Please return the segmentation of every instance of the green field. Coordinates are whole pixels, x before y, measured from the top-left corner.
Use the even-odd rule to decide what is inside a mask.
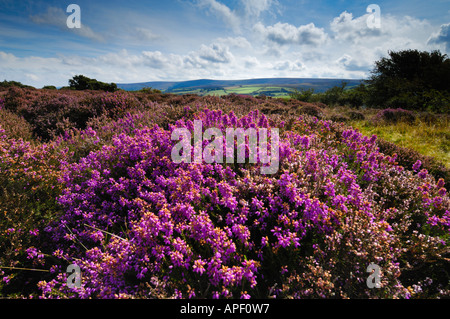
[[[257,96],[264,95],[274,97],[287,97],[294,89],[290,87],[274,86],[268,86],[246,85],[241,85],[237,86],[222,87],[212,88],[202,88],[194,89],[190,88],[173,90],[172,93],[179,94],[196,94],[200,96],[221,96],[231,94],[237,94],[244,95]]]

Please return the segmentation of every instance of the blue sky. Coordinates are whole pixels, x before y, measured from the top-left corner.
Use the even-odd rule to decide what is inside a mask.
[[[392,50],[415,49],[428,51],[438,49],[445,53],[450,54],[450,0],[411,1],[283,0],[170,0],[160,1],[112,0],[26,1],[0,0],[0,80],[13,80],[38,87],[45,85],[64,86],[73,75],[81,74],[107,82],[125,83],[167,80],[186,80],[202,78],[221,79],[241,79],[267,77],[364,78],[369,74],[374,62]],[[70,14],[65,11],[70,3],[79,4],[81,15],[81,28],[68,29],[66,21]],[[372,3],[380,8],[380,25],[369,24],[374,15],[365,10]]]

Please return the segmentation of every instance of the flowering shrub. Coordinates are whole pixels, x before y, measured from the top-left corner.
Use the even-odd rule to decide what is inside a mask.
[[[160,103],[143,94],[134,97],[124,93],[97,95],[66,92],[67,96],[50,96],[49,101],[73,100],[91,110],[101,110],[95,116],[91,113],[79,123],[72,122],[58,138],[47,143],[34,145],[8,136],[2,130],[0,142],[1,213],[0,230],[0,294],[50,298],[424,298],[447,297],[450,292],[449,279],[450,201],[445,180],[431,175],[424,160],[401,166],[396,154],[382,152],[377,136],[367,137],[346,125],[308,115],[294,116],[297,108],[290,108],[289,102],[266,99],[263,107],[274,112],[261,112],[258,98],[237,96],[196,98],[161,96]],[[250,163],[248,151],[245,163],[174,163],[170,153],[177,142],[170,139],[174,128],[185,128],[193,132],[193,120],[202,120],[204,130],[213,126],[223,132],[227,128],[280,128],[280,166],[277,174],[265,175],[260,174],[261,162]],[[379,265],[381,272],[381,288],[369,289],[366,283],[368,266],[373,263]],[[66,269],[69,264],[78,264],[82,273],[81,287],[68,287]],[[22,271],[24,267],[43,272]]]
[[[395,145],[394,143],[388,142],[380,139],[378,141],[378,145],[382,153],[393,156],[391,155],[397,154],[396,161],[399,165],[403,166],[406,169],[412,170],[414,164],[420,161],[423,168],[427,169],[430,174],[435,177],[436,180],[442,179],[446,181],[450,180],[450,169],[446,167],[442,164],[438,162],[433,158],[424,156],[413,150]],[[446,183],[444,187],[450,192],[450,183]]]
[[[58,181],[62,173],[61,167],[67,158],[67,154],[64,150],[58,149],[53,145],[32,146],[29,142],[25,142],[21,139],[8,138],[0,126],[0,254],[0,266],[26,268],[36,268],[36,259],[29,257],[29,252],[42,245],[39,235],[43,229],[52,220],[58,218],[59,211],[56,199],[63,187]],[[7,271],[8,275],[4,275],[4,280],[10,283],[6,291],[13,293],[22,293],[33,290],[32,283],[36,284],[38,280],[42,278],[33,273],[30,279],[30,272],[16,272]]]
[[[30,124],[22,117],[10,111],[0,108],[0,124],[2,128],[9,137],[20,139],[21,137],[23,140],[32,141],[32,128]]]
[[[116,120],[124,116],[126,112],[140,108],[141,104],[137,98],[125,92],[106,93],[102,93],[94,91],[86,93],[82,93],[75,91],[52,92],[14,88],[10,88],[5,97],[5,108],[10,111],[24,117],[32,127],[34,135],[42,140],[47,141],[59,136],[72,129],[85,129],[88,121],[96,117],[104,116]]]
[[[190,298],[245,297],[414,297],[415,291],[402,284],[402,273],[412,267],[436,258],[446,250],[450,223],[449,198],[441,188],[443,181],[436,182],[425,172],[413,173],[395,165],[395,159],[378,152],[376,137],[368,138],[339,124],[310,117],[302,117],[294,124],[294,130],[285,133],[280,146],[281,166],[278,175],[261,176],[256,165],[202,164],[175,164],[169,157],[174,143],[170,138],[170,131],[156,126],[136,130],[131,134],[119,134],[107,145],[68,167],[62,179],[67,187],[58,199],[65,213],[59,220],[45,228],[55,245],[54,256],[69,263],[77,263],[83,270],[82,288],[68,288],[65,283],[67,275],[59,268],[54,279],[40,282],[43,297],[61,296],[105,298],[141,296]],[[232,113],[205,110],[194,117],[214,127],[269,127],[270,121],[262,114],[252,112],[239,119]],[[382,289],[369,290],[366,285],[366,267],[373,262],[379,264],[383,270]],[[444,279],[429,286],[447,293],[448,283]],[[180,120],[173,127],[192,127],[192,121]],[[439,276],[430,270],[427,280],[436,280]],[[416,255],[417,244],[423,249],[420,258]],[[427,278],[415,278],[415,286]]]

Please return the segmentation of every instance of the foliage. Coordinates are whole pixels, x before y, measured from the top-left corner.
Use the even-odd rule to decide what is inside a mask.
[[[50,144],[32,146],[29,142],[25,142],[21,139],[9,138],[0,127],[0,216],[0,266],[19,268],[38,268],[43,265],[31,257],[36,250],[45,246],[45,242],[39,236],[49,222],[58,218],[60,213],[56,199],[61,192],[63,185],[57,181],[62,175],[62,168],[67,158],[67,152]],[[30,293],[36,290],[37,282],[43,278],[39,273],[21,270],[3,272],[0,268],[0,273],[5,274],[3,281],[8,283],[3,292],[5,294],[21,294]]]
[[[339,86],[335,86],[331,88],[325,92],[319,97],[320,101],[321,102],[327,105],[332,106],[339,104],[343,105],[342,104],[344,91],[348,83],[344,82]]]
[[[439,51],[423,52],[416,50],[406,50],[397,52],[389,52],[389,58],[383,58],[376,62],[371,77],[368,81],[369,87],[368,104],[372,106],[386,106],[391,107],[395,106],[415,110],[427,110],[439,112],[449,112],[450,76],[450,60],[445,54],[441,54]]]
[[[69,87],[76,90],[101,90],[109,92],[113,92],[117,90],[117,85],[114,83],[106,83],[98,81],[95,79],[91,79],[85,76],[81,75],[77,75],[70,79],[69,82]]]
[[[140,88],[139,92],[148,93],[161,93],[161,91],[157,89],[154,89],[150,87],[145,87],[141,89]]]
[[[9,81],[5,80],[2,82],[0,82],[0,90],[3,90],[11,87],[28,88],[34,88],[31,86],[22,84],[21,82],[15,81]]]
[[[368,91],[367,85],[363,83],[355,87],[347,88],[347,84],[344,80],[340,86],[335,86],[323,92],[314,93],[314,89],[306,89],[296,90],[290,94],[290,98],[301,101],[315,103],[319,102],[329,106],[342,106],[346,105],[355,108],[359,108],[365,104],[367,99]]]
[[[314,90],[313,88],[305,89],[303,88],[299,90],[296,89],[288,95],[293,99],[295,99],[304,102],[310,102],[313,94],[314,94]]]

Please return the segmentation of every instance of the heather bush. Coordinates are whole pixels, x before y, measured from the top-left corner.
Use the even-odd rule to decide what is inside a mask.
[[[78,99],[68,95],[61,95],[54,97],[43,95],[42,97],[36,100],[29,106],[21,110],[19,114],[23,116],[32,126],[34,135],[37,137],[47,141],[63,133],[73,127],[82,124],[82,119],[76,116],[86,112],[86,109],[79,105]]]
[[[300,114],[304,114],[316,117],[320,119],[324,116],[323,111],[321,108],[315,105],[311,104],[307,104],[300,107],[299,112]]]
[[[94,118],[104,116],[113,120],[117,120],[123,117],[127,112],[135,110],[142,110],[143,106],[139,100],[132,94],[125,92],[106,93],[94,91],[80,92],[68,90],[61,91],[43,90],[27,90],[13,87],[9,89],[5,96],[5,109],[23,117],[33,127],[33,134],[35,138],[47,141],[64,134],[72,129],[78,129],[82,130],[87,128],[87,122]]]
[[[31,144],[19,139],[24,133],[2,130],[0,142],[0,201],[4,218],[0,219],[0,294],[4,296],[58,298],[435,298],[450,296],[449,278],[450,202],[448,194],[448,175],[430,159],[421,157],[371,136],[367,137],[343,123],[320,119],[317,112],[299,112],[303,109],[321,110],[318,106],[302,102],[233,95],[225,97],[169,96],[143,92],[135,93],[62,92],[18,91],[11,89],[5,93],[6,123],[20,114],[37,114],[36,118],[27,117],[31,127],[45,133],[51,141]],[[175,163],[170,156],[176,142],[170,138],[174,128],[186,128],[192,133],[194,120],[202,120],[204,130],[213,126],[224,132],[227,127],[280,129],[280,167],[275,175],[261,175],[262,162],[250,163],[248,150],[245,163]],[[66,266],[77,263],[82,272],[82,287],[68,288]],[[369,289],[366,284],[368,266],[373,263],[381,267],[381,288]]]
[[[348,115],[351,120],[365,120],[365,116],[362,112],[356,111],[352,111],[348,112]]]
[[[28,141],[32,141],[32,128],[30,124],[22,117],[18,115],[0,107],[0,126],[4,129],[7,136],[18,139],[22,139]]]
[[[417,161],[421,162],[422,167],[428,171],[430,175],[434,176],[436,180],[443,179],[446,181],[450,181],[450,169],[445,166],[444,164],[440,163],[431,157],[422,155],[415,151],[407,148],[401,147],[391,142],[386,141],[382,139],[378,139],[378,144],[380,151],[384,153],[392,156],[396,154],[396,159],[397,163],[405,168],[405,169],[412,170],[413,166]],[[450,183],[448,183],[444,186],[450,191]]]
[[[380,110],[375,116],[373,120],[376,123],[389,123],[389,124],[401,122],[409,123],[413,123],[414,122],[416,118],[413,112],[408,110],[405,110],[401,108],[393,109],[389,108],[391,109],[388,109]]]
[[[448,195],[442,190],[443,180],[437,183],[423,171],[415,173],[396,165],[395,158],[379,152],[376,137],[365,137],[341,124],[302,115],[284,134],[280,145],[281,167],[276,175],[261,176],[257,165],[175,163],[169,158],[174,141],[170,141],[170,131],[156,126],[138,127],[131,133],[123,125],[109,143],[66,168],[62,180],[66,188],[58,199],[65,213],[60,219],[47,227],[46,231],[53,241],[54,257],[61,259],[53,280],[39,282],[43,297],[113,298],[138,296],[155,297],[164,291],[166,297],[189,298],[229,298],[252,297],[304,298],[309,297],[368,298],[385,297],[408,298],[417,296],[417,287],[446,295],[449,281],[435,269],[407,278],[410,265],[421,266],[439,257],[444,261],[448,237],[450,217]],[[222,129],[230,125],[237,127],[269,127],[274,124],[263,114],[254,111],[239,119],[234,113],[224,113],[220,110],[205,110],[193,116],[204,123]],[[70,289],[65,285],[66,275],[61,269],[64,263],[76,262],[83,270],[83,287]],[[371,290],[365,285],[367,265],[378,263],[383,271],[382,288]],[[169,127],[193,128],[192,120],[182,119]],[[423,251],[419,258],[416,251],[418,245]]]
[[[5,109],[12,111],[12,112],[19,113],[22,109],[27,107],[36,97],[40,95],[39,91],[30,89],[24,89],[16,87],[10,87],[7,91],[4,96],[4,105]]]
[[[57,150],[53,145],[45,145],[33,146],[28,142],[6,136],[5,131],[0,128],[0,226],[0,270],[4,282],[9,283],[4,289],[0,288],[0,296],[17,294],[22,295],[35,291],[37,282],[42,279],[42,272],[27,271],[21,268],[38,268],[43,269],[40,259],[45,257],[35,252],[44,245],[39,236],[51,220],[55,220],[59,217],[60,213],[56,199],[61,192],[63,186],[57,181],[61,176],[62,171],[61,167],[66,159],[66,153],[62,150]]]
[[[343,122],[345,123],[349,121],[349,117],[345,116],[347,115],[337,114],[332,114],[333,115],[329,116],[329,119],[336,122]]]

